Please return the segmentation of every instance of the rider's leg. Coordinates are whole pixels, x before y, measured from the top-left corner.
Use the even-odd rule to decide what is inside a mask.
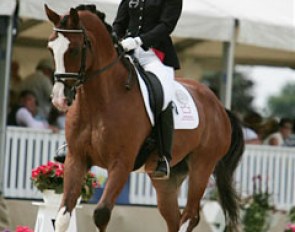
[[[157,166],[155,170],[151,175],[153,178],[164,179],[165,179],[169,178],[170,174],[170,166],[169,164],[172,158],[171,153],[172,155],[172,149],[173,133],[174,127],[173,125],[172,102],[170,102],[167,108],[162,112],[161,113],[159,121],[158,128],[160,131],[157,133],[159,137],[158,140],[161,144],[159,145],[160,153],[161,156],[158,162]]]
[[[173,82],[174,78],[174,69],[170,67],[164,65],[153,52],[152,50],[145,51],[141,49],[136,50],[135,55],[138,59],[140,63],[146,71],[149,71],[155,74],[159,79],[164,89],[164,102],[161,114],[160,113],[159,122],[157,126],[159,131],[157,133],[159,137],[158,139],[159,143],[160,157],[155,172],[151,176],[155,178],[161,179],[165,179],[169,178],[170,171],[170,167],[169,163],[172,159],[171,155],[172,149],[173,129],[172,100],[174,86]]]

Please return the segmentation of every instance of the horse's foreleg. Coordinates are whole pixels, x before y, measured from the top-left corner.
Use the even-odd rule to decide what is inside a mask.
[[[104,190],[101,198],[94,212],[93,218],[96,225],[99,228],[100,232],[105,232],[106,228],[111,216],[111,212],[114,205],[116,199],[120,193],[128,179],[128,178],[130,171],[122,162],[120,163],[117,162],[112,165],[112,168],[108,169],[108,179]]]
[[[84,162],[69,155],[68,154],[65,162],[64,173],[64,193],[63,198],[55,223],[55,232],[65,232],[69,225],[72,211],[75,207],[78,199],[81,193],[82,184],[87,170],[87,166]]]
[[[179,228],[180,218],[181,216],[179,208],[177,199],[178,195],[178,188],[180,183],[177,183],[177,179],[175,176],[171,175],[170,179],[166,180],[155,180],[151,179],[154,187],[155,187],[157,195],[157,200],[158,208],[163,218],[165,219],[168,229],[169,232],[177,232]]]

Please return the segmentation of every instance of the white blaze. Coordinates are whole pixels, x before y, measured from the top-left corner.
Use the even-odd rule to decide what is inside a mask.
[[[63,34],[59,33],[56,35],[58,35],[56,39],[48,43],[48,46],[52,49],[54,57],[55,65],[56,70],[54,71],[57,73],[63,73],[65,72],[64,59],[64,55],[67,50],[68,50],[70,42]]]
[[[70,42],[63,34],[59,33],[56,35],[58,35],[56,39],[48,43],[48,47],[52,48],[55,63],[56,73],[65,73],[64,56],[65,52],[68,50]],[[60,82],[55,82],[53,89],[52,96],[52,102],[54,106],[58,109],[62,111],[66,111],[68,108],[65,96],[64,95],[64,84]]]

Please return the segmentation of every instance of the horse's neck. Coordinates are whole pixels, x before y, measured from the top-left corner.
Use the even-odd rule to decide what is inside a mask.
[[[125,94],[127,90],[124,86],[127,80],[128,76],[128,72],[122,63],[118,62],[111,67],[100,75],[94,77],[90,80],[85,83],[78,91],[77,101],[78,100],[80,105],[86,106],[91,109],[92,114],[95,108],[98,111],[103,111],[107,108],[111,106],[121,98],[121,96]],[[117,58],[114,57],[113,60]]]

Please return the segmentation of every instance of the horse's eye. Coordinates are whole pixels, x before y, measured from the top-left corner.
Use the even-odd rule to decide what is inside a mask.
[[[80,51],[80,49],[78,48],[69,48],[69,52],[68,50],[70,56],[75,57],[79,55]]]

